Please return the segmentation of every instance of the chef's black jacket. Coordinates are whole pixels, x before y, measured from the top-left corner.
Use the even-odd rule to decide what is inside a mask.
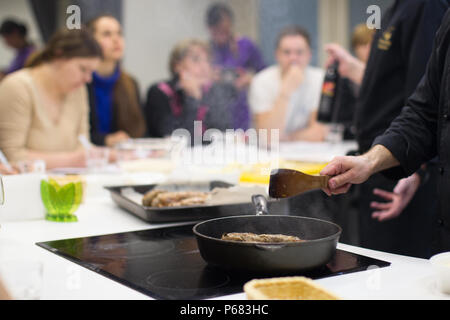
[[[356,136],[361,154],[370,148],[375,138],[383,133],[400,113],[408,98],[413,92],[423,75],[433,46],[433,40],[444,15],[450,4],[449,0],[397,0],[382,16],[381,29],[375,33],[369,57],[360,90],[355,114]],[[372,201],[384,201],[372,193],[375,188],[392,191],[398,181],[389,179],[381,174],[375,174],[367,181],[354,189],[357,194],[358,210],[359,245],[371,249],[424,258],[428,258],[432,252],[433,225],[437,218],[437,193],[436,182],[437,168],[433,165],[428,165],[427,172],[430,178],[424,181],[409,204],[397,218],[381,222],[371,217],[374,210],[371,206]],[[433,213],[427,214],[427,209]]]
[[[424,75],[414,93],[408,100],[400,115],[396,118],[385,133],[375,139],[373,145],[380,144],[389,149],[396,159],[400,162],[400,166],[389,170],[384,173],[394,178],[400,178],[412,174],[424,163],[436,156],[439,158],[439,176],[438,180],[439,194],[439,213],[438,228],[436,234],[439,247],[435,251],[450,250],[450,10],[447,10],[441,26],[436,36],[431,56]]]
[[[444,15],[450,4],[449,0],[397,0],[382,16],[381,29],[375,33],[369,58],[359,94],[355,116],[356,136],[361,154],[371,147],[373,140],[387,129],[394,118],[399,115],[403,106],[418,84],[425,71],[426,64],[430,55],[434,37]]]

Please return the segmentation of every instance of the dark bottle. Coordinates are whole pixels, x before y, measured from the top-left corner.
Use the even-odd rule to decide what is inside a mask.
[[[326,123],[334,122],[338,119],[335,119],[337,115],[336,104],[337,90],[339,78],[338,69],[338,62],[336,61],[328,67],[326,73],[322,87],[321,97],[318,112],[318,121]]]

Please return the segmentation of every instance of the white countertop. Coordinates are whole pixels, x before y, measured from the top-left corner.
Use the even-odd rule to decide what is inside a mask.
[[[110,198],[109,193],[98,185],[76,212],[79,221],[74,223],[61,223],[51,222],[41,219],[2,222],[0,228],[0,261],[16,260],[24,263],[38,261],[43,267],[43,284],[40,299],[152,299],[145,295],[67,260],[35,245],[36,242],[64,239],[164,227],[169,224],[149,224],[117,207]],[[450,299],[450,295],[441,294],[436,288],[434,274],[428,260],[390,254],[342,244],[338,244],[338,248],[390,262],[392,266],[315,280],[321,285],[345,299]],[[234,295],[224,296],[217,299],[246,299],[244,292]],[[30,203],[29,210],[42,210],[42,207]],[[155,176],[155,182],[161,181],[161,177]],[[0,217],[2,212],[0,206]]]
[[[41,220],[3,223],[0,230],[0,259],[27,259],[31,257],[40,260],[44,267],[41,299],[149,299],[149,297],[56,255],[35,245],[36,242],[130,231],[168,226],[148,224],[117,207],[107,195],[90,200],[76,212],[80,222],[72,223],[58,223]],[[428,260],[407,257],[369,250],[339,243],[338,248],[356,253],[391,262],[391,266],[317,280],[321,285],[346,299],[450,299],[450,296],[446,296],[438,292],[435,286],[433,273]],[[218,299],[245,299],[245,293],[221,297]]]

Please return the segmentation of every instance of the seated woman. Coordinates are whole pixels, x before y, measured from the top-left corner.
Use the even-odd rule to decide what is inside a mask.
[[[91,139],[94,144],[112,146],[131,137],[136,138],[144,136],[146,130],[145,123],[140,102],[138,87],[135,80],[127,73],[123,69],[120,64],[124,51],[124,40],[120,23],[115,17],[108,15],[103,15],[94,19],[88,23],[88,29],[101,46],[103,53],[103,58],[98,68],[93,74],[93,81],[89,86],[90,118],[90,129]]]
[[[171,53],[169,66],[172,76],[171,80],[155,84],[148,90],[145,114],[150,135],[154,137],[162,137],[170,135],[176,129],[185,128],[194,136],[194,121],[202,121],[202,130],[213,128],[220,130],[232,129],[232,118],[230,114],[230,105],[235,97],[235,89],[230,85],[212,83],[212,71],[208,46],[201,41],[193,39],[184,41],[175,46]]]
[[[0,117],[0,148],[11,162],[23,160],[43,159],[47,168],[85,166],[85,153],[78,139],[79,135],[89,136],[88,109],[88,101],[86,83],[91,81],[93,71],[97,68],[102,56],[102,51],[95,39],[85,30],[62,30],[53,35],[44,50],[30,57],[29,67],[10,74],[0,84],[0,113],[7,116]]]

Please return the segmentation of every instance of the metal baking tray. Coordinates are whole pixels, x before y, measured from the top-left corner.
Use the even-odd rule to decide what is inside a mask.
[[[160,223],[190,221],[196,221],[228,216],[239,215],[256,214],[256,210],[250,199],[248,203],[225,204],[219,205],[204,205],[177,207],[160,208],[148,207],[139,204],[122,194],[122,190],[132,188],[136,192],[144,194],[158,185],[150,184],[148,185],[133,185],[111,186],[106,186],[105,189],[109,190],[113,200],[119,207],[144,220],[151,223]],[[166,184],[165,187],[169,187],[172,191],[210,191],[217,187],[224,188],[228,188],[234,185],[221,181],[209,181],[211,182]],[[277,214],[287,214],[287,208],[284,201],[269,199],[268,204],[269,212],[271,208],[276,210]]]

